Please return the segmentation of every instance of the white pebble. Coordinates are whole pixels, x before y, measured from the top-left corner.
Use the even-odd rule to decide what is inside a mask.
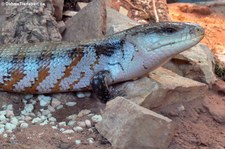
[[[69,116],[68,115],[67,119],[72,120],[76,120],[77,116],[78,115],[74,114]]]
[[[55,122],[51,122],[48,124],[52,125],[55,125]]]
[[[41,116],[40,117],[41,121],[43,121],[47,119],[47,117],[43,115]]]
[[[49,96],[39,95],[38,98],[40,102],[40,106],[45,107],[43,106],[47,106],[51,101],[51,97]]]
[[[81,127],[86,127],[86,123],[82,121],[78,121],[80,122],[77,122],[77,125]]]
[[[62,133],[66,134],[70,134],[75,132],[71,129],[69,129],[62,132]]]
[[[86,92],[84,93],[86,97],[90,97],[91,96],[91,92]]]
[[[62,126],[66,126],[66,122],[62,121],[63,122],[59,122],[59,126],[64,127]]]
[[[69,126],[75,126],[73,125],[77,122],[73,120],[70,121],[66,124]]]
[[[100,115],[95,115],[91,118],[92,120],[92,121],[97,123],[98,122],[102,121],[102,116]]]
[[[82,110],[78,113],[78,117],[84,117],[82,116],[87,115],[91,113],[91,111],[86,109],[83,110]]]
[[[48,110],[51,112],[55,112],[54,106],[53,108],[51,105],[48,105]]]
[[[32,121],[33,124],[37,123],[41,123],[42,122],[41,118],[37,117],[38,118],[34,118]]]
[[[60,105],[61,103],[58,99],[54,98],[53,98],[51,102],[51,106],[54,108]]]
[[[8,134],[3,134],[3,137],[6,138],[8,137]]]
[[[89,120],[85,120],[85,123],[88,128],[89,128],[93,125],[91,125],[91,121]]]
[[[55,108],[58,110],[59,110],[63,108],[63,105],[60,105]]]
[[[47,125],[48,124],[48,120],[47,119],[43,122],[39,124],[42,126]]]
[[[79,126],[77,126],[73,128],[75,130],[73,131],[79,132],[83,131],[83,128]]]
[[[6,117],[9,117],[7,118],[14,116],[13,110],[6,110]]]
[[[46,115],[45,116],[51,113],[49,110],[43,110],[42,113],[42,115]]]
[[[0,115],[0,121],[5,121],[6,119],[5,115]]]
[[[6,115],[6,111],[0,111],[0,115]]]
[[[34,108],[33,104],[26,104],[24,109],[27,113],[31,113],[32,112]]]
[[[56,118],[55,117],[51,117],[47,119],[52,122],[56,122]]]
[[[32,119],[33,118],[29,116],[25,116],[24,120],[27,121],[31,121]]]
[[[75,140],[75,144],[78,145],[82,144],[81,143],[81,140]]]
[[[65,128],[61,128],[59,129],[61,132],[65,131]]]
[[[177,106],[178,111],[184,111],[185,109],[186,108],[182,105],[181,104],[178,108]]]
[[[69,106],[74,106],[78,103],[74,102],[67,102],[66,105]]]
[[[94,139],[93,138],[89,138],[87,139],[89,143],[89,144],[93,144],[94,143]]]
[[[20,127],[23,128],[28,128],[29,125],[27,125],[29,124],[24,122],[20,124]]]
[[[0,134],[1,134],[6,130],[4,128],[0,128]]]
[[[5,109],[9,110],[13,110],[13,106],[14,105],[10,104],[6,106],[8,107]]]
[[[16,125],[15,124],[7,123],[5,125],[5,129],[8,130],[12,130],[16,129]]]
[[[86,95],[82,92],[77,92],[76,95],[78,98],[84,98],[85,96]]]
[[[11,117],[11,118],[10,122],[15,125],[17,126],[19,122],[19,120],[15,117]]]
[[[0,124],[0,128],[4,128],[6,126],[4,124]]]
[[[53,130],[54,129],[57,129],[59,127],[55,126],[51,126]]]

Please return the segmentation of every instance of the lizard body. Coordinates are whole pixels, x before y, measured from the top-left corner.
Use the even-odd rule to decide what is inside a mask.
[[[33,93],[37,94],[46,93],[64,92],[73,91],[92,90],[101,96],[108,96],[108,91],[104,92],[103,90],[107,90],[109,85],[120,82],[130,80],[134,78],[140,77],[158,67],[177,54],[197,44],[204,37],[204,29],[197,25],[189,23],[164,22],[145,25],[141,25],[109,36],[102,39],[95,40],[88,42],[82,42],[78,44],[70,42],[49,42],[22,44],[8,44],[0,46],[0,90],[14,92]]]

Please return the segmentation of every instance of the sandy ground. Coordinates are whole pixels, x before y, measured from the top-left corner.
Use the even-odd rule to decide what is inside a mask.
[[[192,101],[183,105],[186,110],[179,112],[174,110],[176,105],[157,111],[167,116],[173,120],[176,125],[176,130],[174,138],[169,147],[169,149],[181,148],[184,149],[192,149],[196,148],[201,149],[206,149],[210,148],[221,149],[225,148],[225,124],[217,121],[215,119],[209,112],[204,103],[210,103],[216,107],[221,105],[225,105],[225,93],[220,90],[225,90],[225,83],[219,80],[218,85],[215,85],[213,89],[209,90],[205,98],[200,100]],[[40,149],[38,148],[46,149],[69,149],[67,148],[92,149],[111,148],[110,144],[100,136],[97,132],[93,133],[88,131],[72,134],[63,134],[57,130],[52,129],[50,126],[40,126],[32,125],[27,129],[18,129],[6,138],[0,136],[0,149]],[[193,11],[193,7],[186,4],[170,4],[169,6],[170,14],[173,20],[180,21],[196,22],[206,28],[206,36],[202,42],[208,45],[214,52],[218,52],[220,50],[220,46],[224,46],[225,42],[225,21],[224,8],[213,8],[209,10],[206,8],[195,7]],[[98,113],[99,103],[87,99],[80,103],[79,102],[77,107],[87,109],[89,108]],[[80,109],[63,109],[59,112],[54,113],[55,117],[57,117],[59,121],[64,119],[70,113],[77,113]],[[95,138],[95,143],[91,145],[85,140],[90,137]],[[83,144],[78,146],[73,142],[77,139],[83,140]],[[15,106],[15,110],[19,110],[20,106]],[[224,113],[225,111],[221,111],[219,112]]]

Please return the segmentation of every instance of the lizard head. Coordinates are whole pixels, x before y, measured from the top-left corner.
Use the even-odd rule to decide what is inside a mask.
[[[167,22],[160,22],[162,23],[158,23],[143,25],[138,26],[131,29],[127,30],[127,34],[125,38],[129,43],[133,44],[136,49],[137,53],[142,57],[146,66],[150,71],[165,63],[168,60],[177,54],[190,48],[200,42],[201,40],[204,36],[204,29],[200,26],[196,24],[191,23]]]

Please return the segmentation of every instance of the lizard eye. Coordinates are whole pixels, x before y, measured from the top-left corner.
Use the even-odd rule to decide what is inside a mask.
[[[175,33],[177,30],[173,28],[169,27],[165,28],[163,30],[164,33],[172,34],[170,33]]]

